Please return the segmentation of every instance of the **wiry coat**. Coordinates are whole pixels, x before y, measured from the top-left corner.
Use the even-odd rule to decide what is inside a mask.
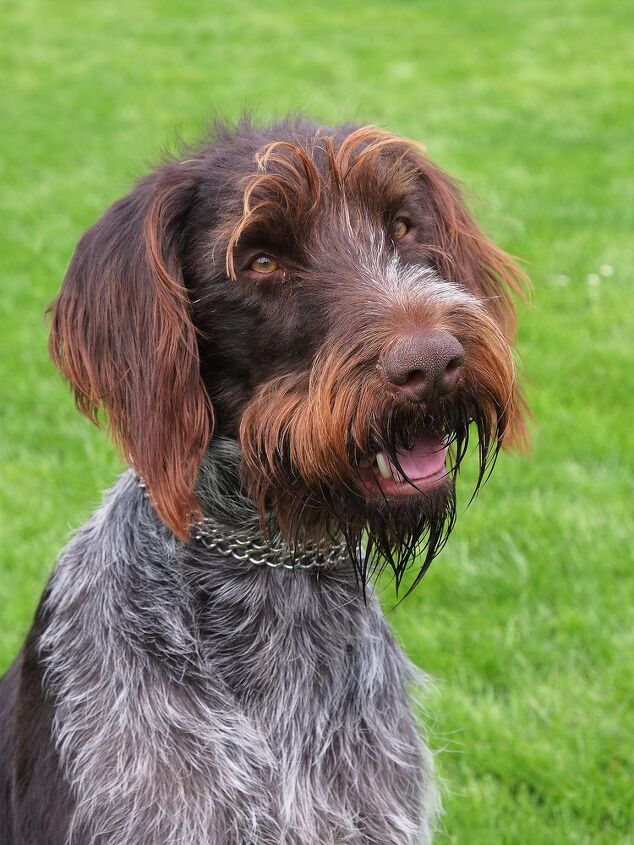
[[[7,782],[16,811],[28,806],[28,816],[18,811],[0,842],[23,845],[61,845],[65,842],[101,845],[281,845],[405,845],[428,842],[436,804],[429,752],[420,741],[408,703],[408,688],[416,680],[415,671],[396,645],[371,591],[365,603],[351,567],[329,572],[258,568],[212,553],[201,545],[183,545],[157,518],[135,475],[130,471],[119,480],[95,515],[78,533],[62,555],[41,608],[42,628],[29,648],[41,655],[52,714],[52,734],[59,754],[57,775],[73,786],[68,830],[53,827],[56,818],[27,794],[34,784]],[[201,497],[221,519],[242,512],[242,524],[258,517],[247,501],[230,496],[213,464],[221,457],[224,471],[235,449],[221,440],[206,461],[200,482]],[[42,749],[32,749],[27,765],[35,767]]]
[[[452,180],[428,159],[419,145],[369,126],[324,128],[300,119],[259,129],[248,123],[218,130],[210,141],[156,168],[81,238],[52,311],[50,354],[73,388],[79,410],[96,422],[103,411],[123,456],[131,467],[62,554],[22,653],[0,684],[0,845],[423,845],[430,841],[437,807],[429,754],[419,738],[408,696],[417,677],[388,630],[369,583],[374,566],[390,566],[397,586],[412,563],[418,561],[417,583],[455,525],[455,480],[470,437],[477,436],[480,485],[502,445],[524,440],[524,407],[511,352],[515,323],[512,293],[522,289],[524,274],[475,226]],[[344,543],[347,554],[329,568],[289,571],[251,565],[213,551],[195,537],[202,518],[213,518],[222,531],[280,532],[289,559],[323,545]]]

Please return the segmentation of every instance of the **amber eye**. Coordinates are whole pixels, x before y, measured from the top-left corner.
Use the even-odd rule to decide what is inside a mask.
[[[393,223],[391,231],[391,235],[394,240],[400,240],[409,232],[410,228],[406,221],[400,218]]]
[[[252,261],[250,265],[250,269],[258,273],[265,274],[269,274],[275,271],[278,267],[278,263],[271,257],[265,254],[262,254]]]

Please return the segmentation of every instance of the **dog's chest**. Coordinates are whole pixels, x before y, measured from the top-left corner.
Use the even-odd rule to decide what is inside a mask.
[[[85,531],[69,547],[53,580],[49,602],[50,621],[42,639],[51,694],[55,703],[54,740],[77,799],[70,842],[106,845],[326,845],[406,845],[426,841],[425,802],[431,800],[429,755],[418,739],[406,697],[411,668],[395,644],[372,595],[365,605],[352,582],[342,577],[317,579],[313,573],[204,569],[165,554],[157,565],[158,552],[116,560]]]
[[[271,843],[407,843],[416,841],[424,754],[408,706],[406,687],[410,679],[410,666],[396,646],[372,594],[364,604],[353,580],[340,575],[318,578],[312,573],[267,572],[245,575],[211,588],[202,601],[199,619],[205,656],[211,671],[228,695],[228,707],[241,712],[258,735],[261,755],[253,759],[251,792],[263,792],[262,821],[270,814]]]

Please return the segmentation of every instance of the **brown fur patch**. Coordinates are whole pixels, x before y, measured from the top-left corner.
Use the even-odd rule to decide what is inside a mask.
[[[200,506],[192,493],[201,461],[210,439],[213,422],[211,406],[200,377],[196,332],[190,317],[189,300],[183,284],[174,226],[180,217],[187,186],[180,172],[171,171],[141,185],[132,197],[118,203],[82,238],[68,271],[63,288],[51,308],[50,354],[73,388],[78,409],[96,423],[100,407],[105,410],[113,436],[121,452],[144,478],[159,515],[176,534],[186,539],[192,519],[200,518]]]

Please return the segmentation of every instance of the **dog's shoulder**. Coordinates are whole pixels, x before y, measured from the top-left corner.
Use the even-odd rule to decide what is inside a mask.
[[[46,624],[46,614],[43,600],[38,609],[34,622],[23,649],[0,683],[0,845],[62,845],[66,840],[68,820],[73,803],[69,787],[63,775],[58,752],[53,741],[53,708],[45,693],[44,669],[40,657],[38,643]]]

